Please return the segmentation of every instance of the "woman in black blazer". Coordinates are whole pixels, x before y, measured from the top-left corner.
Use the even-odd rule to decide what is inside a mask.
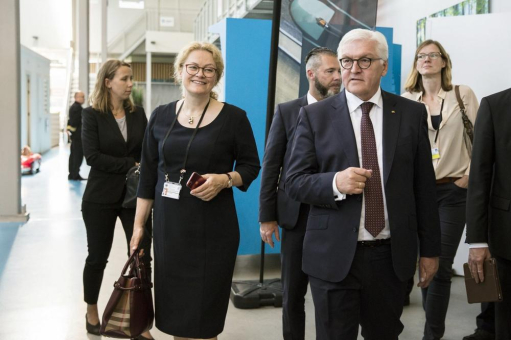
[[[126,188],[125,184],[127,171],[140,162],[142,145],[147,119],[143,109],[133,105],[130,96],[133,84],[132,79],[132,71],[130,65],[117,60],[108,60],[100,69],[91,102],[92,106],[83,110],[82,119],[82,136],[83,148],[87,163],[91,168],[82,203],[82,213],[87,232],[88,254],[83,275],[84,289],[84,299],[87,304],[86,327],[88,332],[98,335],[100,327],[97,302],[104,272],[113,241],[114,231],[117,218],[121,220],[128,246],[133,232],[135,209],[122,208]],[[146,255],[142,258],[150,272],[150,259],[151,237],[145,237],[141,247]],[[150,217],[144,226],[150,236],[153,230]],[[147,331],[141,339],[152,338]]]

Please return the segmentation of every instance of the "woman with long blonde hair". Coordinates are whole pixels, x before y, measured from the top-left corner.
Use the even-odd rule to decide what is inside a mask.
[[[91,100],[92,106],[85,108],[82,114],[82,134],[83,150],[87,163],[91,168],[82,202],[82,214],[87,233],[88,253],[83,274],[84,290],[84,299],[87,304],[86,328],[89,333],[99,335],[100,324],[97,303],[104,272],[112,245],[117,217],[121,221],[128,244],[132,236],[136,210],[122,207],[126,189],[126,175],[129,169],[139,164],[141,158],[142,144],[147,123],[147,119],[143,108],[135,106],[130,98],[133,85],[131,65],[118,60],[109,60],[103,64],[98,74],[94,91]],[[150,258],[152,224],[150,218],[142,227],[148,235],[140,246],[146,255],[142,257],[150,276]],[[153,339],[147,331],[137,339]]]

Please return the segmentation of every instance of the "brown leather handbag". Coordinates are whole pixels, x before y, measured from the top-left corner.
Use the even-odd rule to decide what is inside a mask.
[[[135,338],[152,328],[154,317],[153,303],[151,289],[153,285],[147,276],[144,263],[140,261],[139,252],[137,249],[130,257],[126,263],[119,279],[114,284],[114,290],[110,298],[103,314],[100,332],[104,336],[116,338],[127,339]]]

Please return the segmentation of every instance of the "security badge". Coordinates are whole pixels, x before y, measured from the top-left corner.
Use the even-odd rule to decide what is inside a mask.
[[[173,182],[165,182],[163,188],[162,196],[165,197],[179,200],[180,197],[180,193],[182,186],[181,184]]]
[[[431,148],[432,156],[432,158],[433,160],[441,158],[440,157],[440,155],[438,147],[434,146],[436,147]]]
[[[165,197],[173,199],[179,200],[180,196],[180,192],[182,188],[181,182],[186,171],[183,169],[181,172],[180,178],[178,183],[169,181],[169,177],[168,174],[165,174],[165,182],[163,188],[162,196]]]

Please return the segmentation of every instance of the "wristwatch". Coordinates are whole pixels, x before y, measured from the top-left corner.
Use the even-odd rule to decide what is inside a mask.
[[[232,186],[232,178],[230,174],[229,173],[225,173],[228,177],[228,188],[231,188]]]

